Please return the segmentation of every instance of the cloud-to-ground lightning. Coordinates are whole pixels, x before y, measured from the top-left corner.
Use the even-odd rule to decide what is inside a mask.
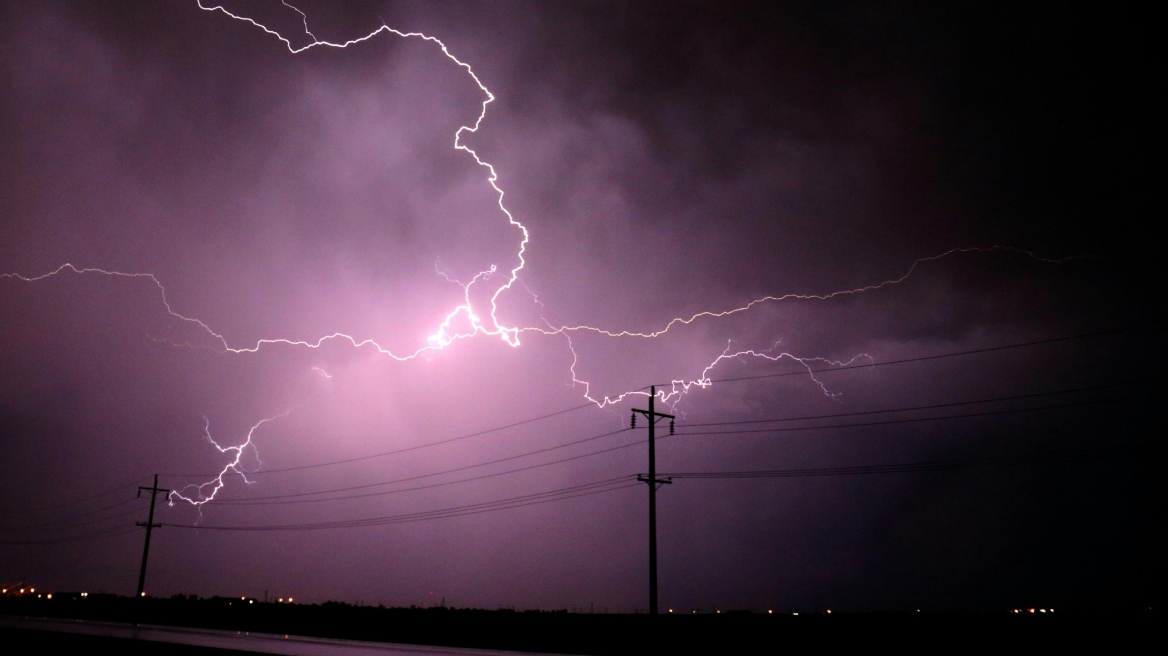
[[[519,237],[515,254],[516,264],[500,272],[495,264],[463,283],[436,264],[437,273],[463,288],[462,301],[445,314],[426,340],[411,351],[396,354],[376,341],[336,332],[311,340],[274,337],[259,338],[250,346],[238,346],[202,320],[176,312],[160,279],[151,273],[128,273],[66,263],[43,275],[0,274],[2,278],[33,283],[66,273],[145,281],[156,287],[167,313],[206,332],[225,353],[253,353],[268,345],[278,344],[316,349],[333,340],[347,341],[355,348],[370,347],[395,360],[404,361],[442,349],[459,340],[482,335],[498,337],[511,347],[519,347],[522,332],[564,337],[572,355],[571,382],[582,387],[584,397],[601,408],[618,403],[630,395],[648,395],[642,388],[611,396],[593,396],[590,384],[577,374],[578,357],[571,337],[577,333],[590,333],[611,338],[652,339],[702,320],[713,320],[747,312],[760,305],[792,300],[830,300],[838,297],[875,291],[905,282],[925,263],[960,254],[1008,251],[1031,258],[1053,262],[1027,251],[1005,246],[957,248],[914,261],[902,275],[868,285],[821,294],[788,294],[764,296],[735,307],[672,318],[656,329],[641,331],[581,325],[555,325],[544,320],[544,326],[514,326],[500,317],[499,298],[517,285],[530,292],[520,279],[531,237],[529,230],[507,209],[497,170],[463,140],[478,131],[486,117],[489,106],[496,98],[469,64],[457,58],[443,41],[424,33],[400,31],[384,24],[364,36],[338,43],[319,39],[309,29],[307,14],[283,0],[282,4],[300,15],[310,42],[297,48],[290,39],[254,19],[196,0],[197,8],[252,25],[279,40],[293,55],[318,47],[344,49],[361,44],[384,33],[404,39],[418,39],[436,46],[447,60],[464,70],[483,96],[479,112],[472,124],[462,125],[454,133],[453,147],[468,154],[486,173],[486,179],[496,195],[497,206]],[[810,362],[842,366],[869,358],[862,354],[843,362],[776,351],[777,345],[768,350],[723,350],[692,380],[674,380],[658,392],[663,401],[674,403],[692,387],[709,387],[711,370],[724,361],[758,358],[774,361],[789,359],[803,366],[826,395],[833,393],[811,373]],[[224,476],[233,472],[248,480],[239,462],[246,448],[256,449],[251,437],[258,427],[286,414],[261,420],[251,428],[245,441],[237,446],[220,446],[210,435],[209,421],[205,429],[207,440],[221,452],[234,456],[215,479],[196,488],[193,493],[172,492],[171,499],[202,505],[213,499],[224,484]],[[472,300],[472,290],[491,285],[488,307],[477,307]],[[331,378],[325,370],[314,367],[316,374]]]
[[[177,490],[169,492],[169,501],[172,506],[176,500],[184,501],[196,506],[201,506],[211,501],[225,484],[224,477],[231,473],[238,474],[246,483],[251,484],[241,464],[241,460],[246,449],[251,448],[258,458],[258,452],[253,442],[254,433],[260,426],[288,415],[290,410],[283,413],[260,420],[250,428],[243,443],[233,446],[222,446],[212,437],[210,429],[210,420],[205,417],[204,435],[207,441],[221,453],[228,454],[233,454],[233,458],[226,464],[215,478],[203,484],[188,486],[181,491]],[[193,488],[193,492],[184,493]],[[209,493],[205,490],[210,489]]]

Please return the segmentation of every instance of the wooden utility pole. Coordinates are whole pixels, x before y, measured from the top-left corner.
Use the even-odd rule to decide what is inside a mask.
[[[159,492],[169,494],[170,490],[162,489],[158,488],[158,475],[155,473],[153,487],[147,487],[139,486],[138,497],[140,497],[143,491],[151,492],[151,497],[149,514],[147,523],[137,522],[136,525],[146,527],[146,533],[136,597],[140,598],[144,596],[144,585],[147,568],[147,563],[152,529],[162,525],[153,523],[156,497]]]
[[[649,471],[648,476],[638,476],[638,481],[647,483],[649,491],[649,611],[652,616],[658,614],[657,544],[656,524],[656,491],[661,484],[672,484],[670,479],[657,479],[655,463],[655,427],[659,418],[670,418],[670,435],[674,430],[673,415],[656,412],[654,406],[656,393],[655,386],[652,386],[647,410],[633,409],[631,427],[635,428],[637,413],[645,416],[648,421],[648,451]]]

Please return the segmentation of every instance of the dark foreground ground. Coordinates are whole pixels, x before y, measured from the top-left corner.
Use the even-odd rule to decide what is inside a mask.
[[[248,653],[238,651],[139,641],[108,637],[30,630],[0,628],[0,643],[14,649],[11,653],[77,654],[116,654],[120,656],[129,656],[166,654],[170,656],[229,656]]]
[[[995,612],[804,614],[798,616],[742,613],[661,616],[522,612],[432,608],[426,609],[359,607],[342,604],[294,605],[235,599],[143,599],[92,595],[85,597],[57,594],[55,599],[0,598],[0,615],[69,618],[360,640],[570,654],[614,655],[659,652],[725,654],[774,653],[796,647],[888,647],[911,652],[961,651],[978,646],[1008,651],[1093,646],[1116,652],[1129,652],[1162,634],[1158,612],[1148,608],[1115,609],[1101,612],[1067,610],[1043,614]],[[34,644],[53,653],[80,653],[96,649],[120,654],[159,653],[159,645],[112,638],[69,635],[19,629],[0,629],[0,644]],[[226,654],[242,652],[166,645],[167,654]]]

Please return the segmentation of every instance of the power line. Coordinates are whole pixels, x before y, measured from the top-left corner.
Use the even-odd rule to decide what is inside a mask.
[[[1152,451],[1152,447],[1145,445],[1133,447],[1120,447],[1093,449],[1083,449],[1083,451],[1021,456],[1003,456],[999,458],[974,459],[953,461],[900,463],[893,465],[795,469],[749,470],[745,472],[689,472],[660,474],[677,479],[746,479],[746,477],[779,477],[832,476],[862,474],[873,474],[907,472],[927,472],[927,470],[937,470],[1008,465],[1027,462],[1057,462],[1098,458],[1120,458]],[[522,472],[529,470],[585,458],[639,445],[639,441],[561,459],[507,470],[503,472],[481,475],[455,481],[449,481],[402,489],[382,491],[375,493],[337,497],[304,499],[289,501],[270,501],[293,496],[302,496],[314,494],[327,494],[329,490],[323,490],[318,493],[302,493],[298,495],[280,495],[269,497],[260,497],[260,500],[237,500],[220,502],[232,504],[266,504],[309,503],[329,501],[340,501],[358,498],[403,493],[417,490],[448,486],[455,484],[487,479],[493,477]],[[560,446],[566,446],[626,431],[617,431]],[[80,524],[106,521],[138,510],[133,509],[118,515]],[[424,514],[434,512],[444,516],[453,510],[447,509]],[[419,476],[424,477],[453,472],[447,471]],[[925,418],[919,420],[958,418],[956,417],[941,417],[939,418]],[[35,544],[53,542],[53,540],[41,540]],[[0,543],[1,544],[34,544],[32,543]],[[452,516],[463,514],[463,510],[458,509],[458,514]],[[412,517],[420,514],[412,514],[404,517]],[[73,538],[64,538],[66,543]],[[1023,410],[1043,410],[1041,409],[1019,409]],[[987,413],[977,413],[977,417]],[[521,458],[522,454],[511,458]],[[836,426],[822,426],[826,428]],[[1049,406],[1045,408],[1062,406]]]
[[[12,546],[31,545],[42,545],[84,541],[116,536],[136,532],[136,527],[132,526],[120,526],[92,533],[53,539],[47,539],[20,541],[0,541],[0,545]]]
[[[19,526],[9,527],[0,527],[0,531],[26,530],[29,529],[39,529],[56,525],[61,524],[79,525],[102,520],[94,520],[74,524],[75,521],[96,514],[117,508],[132,503],[138,499],[133,498],[114,504],[69,517],[61,518],[33,524],[23,524]],[[132,509],[128,512],[136,512],[138,509]]]
[[[301,497],[352,491],[416,480],[447,474],[538,454],[625,432],[627,429],[612,432],[501,459],[409,477],[356,486],[316,491],[221,501],[220,504],[243,505],[281,505],[291,503],[312,503],[374,497],[464,483],[526,471],[636,446],[636,442],[556,460],[484,475],[403,489],[316,499],[305,499]],[[677,433],[677,435],[710,435],[767,432],[801,431],[842,427],[855,427],[962,418],[1041,410],[1126,400],[1121,398],[1104,400],[976,413],[876,422],[779,429],[761,429],[753,431],[714,431]],[[1006,400],[1106,388],[1110,386],[1097,387],[1001,398]],[[788,421],[852,416],[865,413],[839,413],[831,415],[758,421]],[[977,401],[876,411],[870,413],[903,411],[972,403],[979,403]],[[755,423],[756,422],[723,422],[727,424]],[[715,424],[692,424],[688,426],[719,425]],[[1147,398],[1141,396],[1129,398]]]
[[[814,370],[729,378],[709,379],[709,382],[727,382],[768,378],[865,368],[944,358],[1066,341],[1156,327],[1162,324],[1144,324],[1101,331],[1020,343],[892,361]],[[479,431],[433,442],[362,456],[318,463],[248,472],[248,475],[256,475],[280,473],[332,466],[369,460],[451,443],[531,423],[594,406],[594,403],[586,403],[542,415]],[[209,474],[170,473],[162,475],[170,477],[196,477]],[[638,390],[645,390],[652,386],[646,385]]]
[[[254,473],[260,473],[271,474],[344,464],[394,455],[459,441],[528,424],[593,406],[593,403],[579,405],[527,419],[496,427],[420,445],[411,446],[375,454],[320,463],[266,470]]]
[[[325,502],[374,497],[466,483],[535,469],[563,463],[641,445],[640,441],[629,443],[556,460],[473,477],[400,489],[369,493],[315,499],[267,500],[240,499],[236,500],[221,500],[218,504],[241,505],[281,505]],[[265,497],[260,499],[280,499],[276,497]]]
[[[131,508],[131,509],[106,517],[88,520],[71,524],[71,527],[81,526],[108,521],[126,516],[132,514],[140,512],[141,508]]]
[[[683,472],[658,474],[663,477],[696,479],[765,478],[831,476],[928,471],[1047,462],[1064,462],[1137,456],[1164,449],[1162,445],[1148,443],[1137,445],[1057,452],[1044,454],[944,461],[932,461],[884,465],[776,470],[759,470],[712,472]],[[170,527],[225,531],[270,531],[323,530],[385,525],[473,515],[587,496],[639,486],[640,482],[633,482],[624,476],[547,491],[486,502],[411,513],[329,522],[275,525],[230,526],[165,524]]]
[[[564,500],[619,490],[640,485],[628,481],[627,475],[543,492],[485,502],[412,513],[329,522],[277,525],[237,526],[164,524],[169,527],[227,531],[266,531],[321,530],[384,525],[479,514]]]
[[[435,472],[380,482],[327,490],[260,497],[252,497],[251,500],[260,500],[293,498],[338,492],[346,492],[423,479],[450,473],[458,472],[508,461],[548,452],[607,437],[629,431],[623,428],[618,430],[581,439],[554,446],[471,465],[467,465]]]
[[[892,464],[825,468],[809,468],[795,469],[665,473],[660,476],[678,479],[722,479],[815,477],[934,471],[1041,463],[1054,463],[1132,457],[1163,451],[1165,446],[1156,442],[1114,447],[1059,451],[1049,453],[942,461],[928,461]]]
[[[68,525],[55,528],[47,529],[49,533],[63,530],[67,531],[76,529],[94,524],[98,524],[121,518],[134,513],[140,512],[141,508],[131,508],[129,510],[106,517],[88,520],[74,523]],[[29,533],[40,533],[47,530],[41,527],[12,527],[4,529],[7,532],[14,532],[21,531]],[[0,542],[0,544],[17,544],[15,543],[10,543]],[[66,539],[67,542],[72,539]]]
[[[85,497],[64,502],[50,506],[47,506],[9,510],[0,510],[0,513],[7,514],[19,514],[48,511],[71,506],[108,495],[121,490],[132,488],[150,477],[140,477],[133,482],[113,488]]]
[[[798,421],[901,412],[952,407],[1018,400],[1041,397],[1107,389],[1129,386],[1162,382],[1164,379],[1125,382],[1112,384],[1010,396],[957,402],[866,411],[768,419],[695,423],[686,423],[684,427],[731,425]]]
[[[496,427],[434,442],[359,457],[250,473],[278,473],[344,464],[389,456],[462,440],[527,424],[589,407],[594,404],[588,403]],[[612,435],[623,431],[616,431],[557,446],[486,462],[427,474],[360,486],[286,495],[276,495],[245,500],[232,500],[223,502],[243,504],[349,491],[410,481],[479,467],[533,455]],[[871,364],[818,370],[812,372],[844,370],[928,360],[1031,346],[1104,335],[1151,327],[1157,324],[1135,326],[1035,341]],[[735,422],[713,422],[688,425],[696,426],[762,423],[816,419],[927,409],[1012,400],[1106,388],[1111,386],[1096,387],[982,400],[874,411],[764,420],[754,420]],[[321,501],[346,499],[408,491],[477,480],[541,467],[620,449],[625,445],[592,453],[488,475],[444,483],[388,492],[306,501]],[[963,415],[882,422],[870,422],[823,427],[806,427],[790,429],[770,429],[758,431],[713,431],[681,433],[687,435],[700,435],[757,432],[772,432],[840,427],[864,426],[980,416],[1000,413],[973,413]],[[803,374],[807,372],[786,372],[759,376],[717,379],[710,382],[723,382]],[[61,505],[69,505],[117,491],[129,485]],[[1031,408],[1001,412],[1015,412],[1051,408]],[[190,474],[171,474],[171,476],[193,476]]]
[[[677,432],[677,436],[719,435],[761,433],[787,432],[875,426],[978,417],[1008,414],[1033,411],[1078,407],[1107,403],[1127,401],[1161,397],[1163,394],[1153,394],[1111,399],[1079,402],[1026,408],[1021,408],[934,417],[914,418],[894,420],[813,426],[743,430],[688,432]]]
[[[368,455],[320,463],[301,465],[297,466],[248,472],[249,475],[280,473],[332,466],[375,459],[442,445],[532,423],[592,406],[591,402],[504,425],[437,441]],[[171,477],[191,477],[203,476],[207,474],[162,474]]]

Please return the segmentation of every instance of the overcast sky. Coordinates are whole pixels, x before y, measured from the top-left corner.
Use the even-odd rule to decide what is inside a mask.
[[[159,503],[147,592],[294,597],[300,600],[487,607],[644,609],[648,602],[644,423],[624,431],[650,384],[664,385],[657,409],[676,415],[677,435],[657,442],[658,471],[667,473],[823,469],[953,461],[962,465],[933,471],[738,479],[678,478],[659,493],[661,608],[893,609],[1142,603],[1152,597],[1161,538],[1152,498],[1162,492],[1162,451],[1149,451],[1162,402],[1163,273],[1154,265],[1151,145],[1154,87],[1147,17],[972,3],[517,3],[304,2],[302,15],[274,0],[226,1],[222,12],[179,1],[3,3],[0,17],[0,373],[0,580],[28,579],[47,589],[134,592],[147,504],[134,489],[158,472],[161,486],[205,503]],[[382,33],[343,49],[309,44],[360,39],[384,26],[441,40]],[[516,508],[413,516],[505,500]],[[237,457],[251,484],[234,472],[199,490]]]

